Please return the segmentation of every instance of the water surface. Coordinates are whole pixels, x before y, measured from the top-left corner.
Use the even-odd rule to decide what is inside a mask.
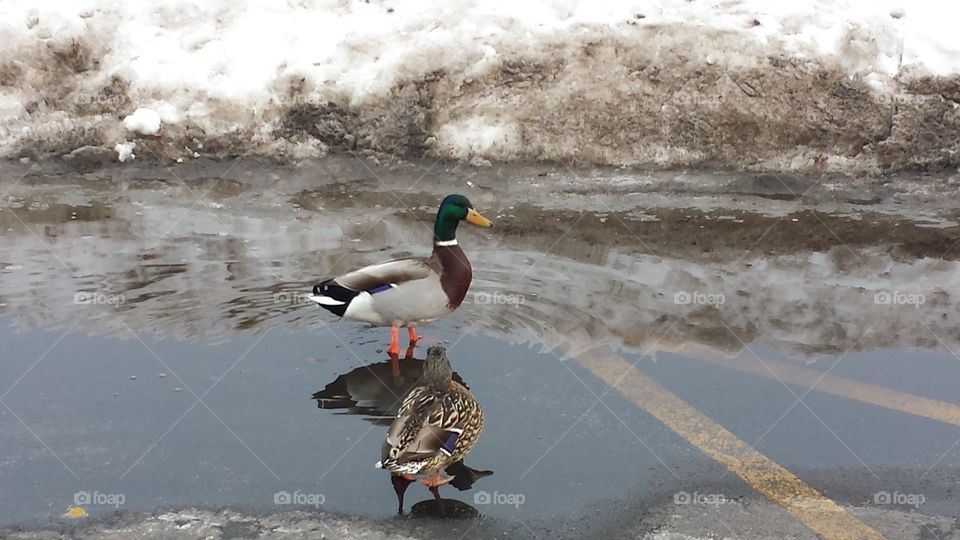
[[[670,506],[677,492],[721,493],[730,500],[762,497],[684,439],[599,381],[577,361],[597,350],[613,350],[690,404],[831,498],[852,506],[873,505],[876,492],[923,494],[922,513],[957,517],[953,486],[960,478],[957,425],[850,398],[852,381],[958,406],[958,304],[957,229],[945,215],[905,218],[861,200],[809,201],[744,195],[723,202],[626,192],[585,201],[581,185],[538,198],[532,191],[443,178],[344,177],[336,170],[308,181],[278,170],[274,178],[217,172],[181,181],[174,172],[116,178],[29,175],[7,181],[0,211],[0,381],[0,468],[2,524],[56,521],[78,493],[123,495],[122,511],[191,505],[284,509],[283,492],[330,511],[385,517],[395,513],[394,493],[384,472],[373,469],[385,431],[382,412],[342,403],[323,409],[312,396],[343,376],[386,361],[387,331],[336,319],[304,298],[315,279],[397,256],[428,253],[433,209],[445,192],[464,191],[498,226],[488,231],[462,226],[459,238],[474,267],[475,280],[466,302],[452,317],[423,328],[424,344],[445,343],[459,375],[486,410],[486,430],[465,464],[494,472],[463,492],[448,487],[443,495],[471,504],[484,516],[527,523],[571,524],[613,508]],[[766,363],[840,378],[834,393],[780,379]],[[422,486],[411,486],[407,506],[431,496]],[[87,505],[95,516],[116,509],[108,503]],[[484,494],[500,494],[501,504],[485,504]]]

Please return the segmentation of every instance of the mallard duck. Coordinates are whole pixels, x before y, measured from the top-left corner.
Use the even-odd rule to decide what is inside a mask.
[[[427,323],[446,315],[459,307],[466,295],[472,279],[472,267],[456,240],[456,230],[461,220],[480,227],[492,227],[492,222],[477,212],[466,197],[454,194],[444,198],[439,208],[435,222],[432,254],[429,258],[417,257],[402,258],[362,268],[316,284],[310,298],[329,311],[339,316],[363,321],[379,326],[391,326],[391,339],[388,354],[399,356],[399,327],[404,326],[408,329],[410,345],[415,344],[418,338],[415,329],[418,324]]]
[[[435,346],[428,349],[422,385],[411,390],[404,399],[397,416],[391,425],[381,451],[381,459],[374,466],[390,472],[392,482],[398,498],[398,512],[402,514],[404,492],[417,475],[433,494],[441,511],[443,506],[438,487],[453,480],[452,476],[440,477],[444,469],[462,459],[474,446],[483,428],[483,413],[479,405],[466,388],[452,380],[453,371],[443,347]]]

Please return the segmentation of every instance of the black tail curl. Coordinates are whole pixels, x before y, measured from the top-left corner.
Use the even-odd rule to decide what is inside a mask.
[[[342,286],[338,284],[332,279],[315,284],[312,291],[315,296],[322,297],[338,302],[342,302],[342,304],[331,305],[332,304],[319,303],[320,306],[338,316],[342,317],[350,303],[360,292]]]

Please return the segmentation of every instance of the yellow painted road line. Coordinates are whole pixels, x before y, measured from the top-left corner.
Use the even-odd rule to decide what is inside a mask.
[[[802,481],[789,471],[752,448],[746,443],[618,356],[608,351],[601,352],[593,351],[575,359],[596,376],[610,385],[621,395],[654,417],[710,457],[724,465],[758,491],[765,495],[815,532],[830,540],[870,540],[883,539],[882,535],[847,512],[841,507]]]
[[[817,391],[859,401],[897,411],[924,417],[960,426],[960,406],[907,393],[902,392],[840,376],[820,372],[812,369],[772,360],[754,361],[744,358],[737,359],[714,356],[697,357],[697,358],[727,368],[772,379],[778,379],[785,383],[809,388],[813,387]]]

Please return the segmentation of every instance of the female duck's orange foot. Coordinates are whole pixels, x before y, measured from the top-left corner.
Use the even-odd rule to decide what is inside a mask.
[[[399,326],[391,326],[391,341],[389,346],[387,350],[388,355],[393,356],[399,356],[399,334],[400,330]]]
[[[454,479],[454,476],[448,476],[442,477],[438,474],[430,478],[425,479],[421,479],[420,482],[429,488],[436,488],[440,486],[444,485],[450,482]]]

